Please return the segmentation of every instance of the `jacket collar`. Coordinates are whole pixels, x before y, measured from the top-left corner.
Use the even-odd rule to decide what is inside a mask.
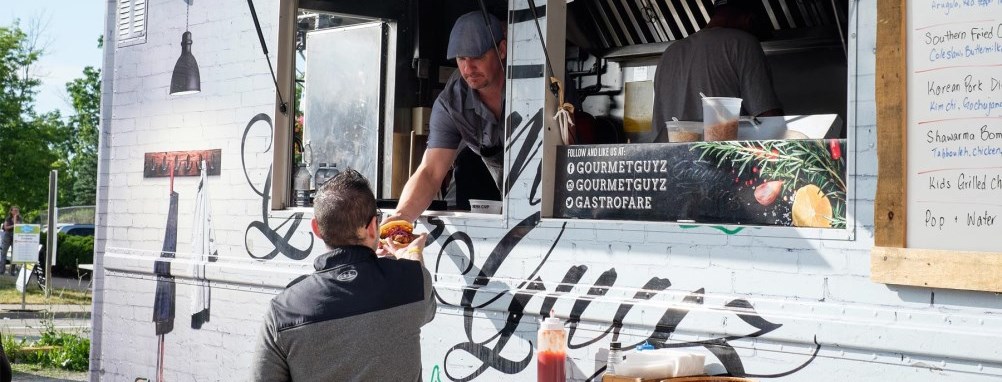
[[[317,271],[332,269],[344,265],[356,263],[368,260],[374,260],[376,257],[375,252],[369,247],[358,245],[333,247],[331,251],[316,258],[314,266]]]

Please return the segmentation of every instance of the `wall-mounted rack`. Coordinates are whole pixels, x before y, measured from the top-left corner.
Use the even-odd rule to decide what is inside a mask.
[[[211,150],[199,150],[164,152],[155,152],[145,153],[144,164],[144,178],[159,177],[167,177],[171,175],[172,168],[175,177],[186,176],[201,176],[201,163],[204,159],[207,169],[207,175],[220,175],[221,155],[221,149],[213,149]]]

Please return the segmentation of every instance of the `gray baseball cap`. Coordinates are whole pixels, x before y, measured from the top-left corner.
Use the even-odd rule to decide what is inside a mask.
[[[499,43],[504,38],[501,21],[493,15],[488,14],[489,28],[481,11],[473,11],[458,18],[451,31],[447,51],[447,59],[453,59],[457,57],[480,57],[493,48],[495,42]],[[495,35],[493,40],[491,34]]]

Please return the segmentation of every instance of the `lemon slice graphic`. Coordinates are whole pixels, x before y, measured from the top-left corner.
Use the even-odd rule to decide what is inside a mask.
[[[794,226],[803,227],[811,227],[830,228],[833,212],[832,206],[830,200],[823,194],[818,186],[811,184],[798,189],[795,193],[792,209],[792,218]]]

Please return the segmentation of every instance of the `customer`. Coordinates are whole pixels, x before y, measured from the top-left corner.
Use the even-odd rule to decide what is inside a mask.
[[[762,1],[744,0],[715,0],[713,14],[706,27],[682,40],[672,43],[663,53],[657,67],[654,82],[654,103],[652,123],[653,131],[664,131],[666,122],[677,116],[680,120],[698,121],[703,119],[701,93],[713,97],[738,97],[743,99],[742,106],[748,116],[771,116],[782,115],[781,104],[773,89],[770,71],[759,40],[770,35],[771,27],[762,16]]]
[[[9,250],[13,245],[13,230],[15,224],[21,224],[21,219],[18,206],[12,206],[7,216],[2,225],[2,235],[0,235],[0,274],[4,272],[4,267],[7,261],[7,257]],[[15,267],[11,261],[10,272],[11,276],[15,275]]]
[[[436,307],[432,294],[430,273],[423,266],[422,252],[427,235],[421,235],[405,248],[380,248],[384,255],[395,254],[397,258],[377,256],[379,220],[373,193],[368,182],[355,170],[347,170],[319,187],[314,203],[315,215],[312,224],[314,234],[323,240],[330,251],[314,260],[316,272],[293,281],[285,290],[272,300],[264,321],[256,351],[252,379],[258,381],[419,381],[421,376],[420,328],[434,317]]]

